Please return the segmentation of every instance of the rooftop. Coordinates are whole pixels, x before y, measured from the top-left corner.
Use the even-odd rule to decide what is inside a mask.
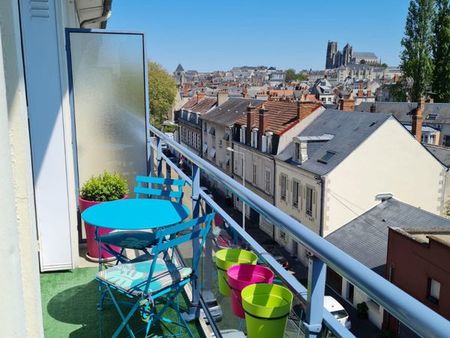
[[[280,160],[287,161],[298,166],[298,167],[320,175],[324,175],[332,170],[350,154],[380,126],[391,116],[384,114],[362,113],[350,113],[332,109],[327,109],[297,136],[302,137],[316,137],[324,135],[334,135],[334,137],[324,141],[308,142],[307,148],[308,158],[304,163],[300,164],[293,161],[294,151],[294,145],[292,142],[278,157]],[[325,163],[323,161],[319,161],[327,152],[331,152],[335,155]]]
[[[202,115],[202,120],[213,122],[219,125],[227,126],[231,126],[239,120],[239,118],[247,113],[247,108],[250,103],[254,106],[258,106],[265,101],[260,100],[240,98],[230,98],[221,105],[213,109],[207,113]]]
[[[182,107],[182,109],[189,110],[198,113],[205,113],[207,112],[213,107],[217,104],[217,99],[214,97],[202,97],[200,98],[196,95],[195,95],[187,101]]]
[[[402,202],[391,198],[374,207],[337,230],[327,236],[326,239],[331,243],[379,274],[383,276],[386,260],[389,228],[400,228],[408,232],[433,233],[450,232],[450,220],[436,215]]]

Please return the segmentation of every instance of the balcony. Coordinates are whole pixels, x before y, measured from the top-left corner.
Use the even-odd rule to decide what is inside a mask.
[[[199,319],[194,319],[189,325],[195,336],[225,336],[233,334],[237,336],[246,332],[245,321],[233,315],[229,297],[222,296],[218,291],[217,272],[212,255],[222,247],[245,247],[257,254],[259,263],[268,267],[275,273],[275,283],[284,285],[294,293],[293,308],[289,316],[285,337],[313,337],[334,335],[340,337],[361,336],[359,332],[348,330],[333,317],[323,306],[326,266],[330,266],[414,331],[428,337],[444,337],[449,331],[449,322],[387,281],[324,240],[296,221],[263,200],[181,145],[167,138],[157,129],[150,127],[154,136],[152,148],[152,173],[161,177],[181,177],[187,181],[183,203],[202,213],[214,210],[224,222],[216,225],[207,241],[202,258],[200,271],[201,281],[198,288],[186,287],[184,295],[180,296],[181,306],[180,311],[187,313],[193,304],[192,299],[198,297],[201,310]],[[45,331],[48,336],[80,336],[110,335],[120,319],[109,305],[102,311],[96,311],[96,303],[99,295],[98,286],[94,280],[97,267],[76,269],[71,272],[45,274],[41,276]],[[261,243],[260,231],[249,229],[244,231],[222,204],[215,201],[200,188],[201,171],[225,185],[228,191],[247,203],[284,232],[288,232],[311,253],[309,261],[308,272],[299,270],[288,271],[279,263],[279,259],[267,251]],[[177,156],[181,155],[192,163],[192,177],[188,177],[160,148],[163,141]],[[183,265],[191,260],[191,245],[184,245],[176,251],[178,258]],[[156,326],[155,334],[168,335],[171,331],[170,327]],[[134,324],[139,326],[140,320],[136,317]],[[172,311],[171,317],[178,315]]]

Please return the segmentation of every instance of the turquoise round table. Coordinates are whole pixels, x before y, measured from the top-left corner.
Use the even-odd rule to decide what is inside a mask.
[[[117,201],[104,202],[93,206],[84,211],[81,216],[85,222],[97,227],[106,228],[117,230],[140,230],[160,228],[178,223],[186,218],[189,214],[189,209],[180,203],[173,202],[168,200],[154,199],[122,199]]]

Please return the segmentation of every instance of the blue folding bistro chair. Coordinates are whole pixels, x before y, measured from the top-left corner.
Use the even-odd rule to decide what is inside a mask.
[[[100,236],[96,239],[103,244],[104,249],[116,258],[118,263],[126,263],[135,262],[148,259],[149,255],[148,248],[155,244],[155,237],[152,232],[148,231],[128,230],[116,230],[106,235]],[[180,203],[183,196],[183,188],[185,184],[185,180],[179,179],[173,179],[145,176],[136,176],[137,185],[134,189],[137,198],[141,198],[141,196],[152,198],[161,198],[168,199]],[[143,251],[143,254],[134,259],[129,259],[124,253],[125,249],[130,249]],[[120,251],[115,250],[112,246],[120,247]],[[173,185],[176,189],[172,189]]]
[[[153,325],[161,321],[165,323],[177,325],[181,330],[185,329],[189,337],[193,337],[192,333],[182,316],[176,299],[185,285],[197,278],[197,271],[201,255],[207,235],[211,227],[211,223],[214,218],[214,212],[204,216],[182,223],[156,231],[154,235],[157,242],[151,249],[151,260],[127,264],[120,264],[97,273],[96,279],[105,287],[122,321],[112,336],[117,337],[125,328],[131,338],[136,336],[128,322],[138,310],[145,323],[145,338],[148,335]],[[190,240],[200,240],[199,251],[193,253],[192,267],[182,267],[169,252],[174,250],[177,246]],[[125,315],[116,297],[117,293],[123,294],[131,299],[131,310]],[[178,321],[163,316],[168,308],[174,308],[177,312]]]

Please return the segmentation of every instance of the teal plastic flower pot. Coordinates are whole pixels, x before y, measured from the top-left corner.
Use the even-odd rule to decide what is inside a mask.
[[[292,308],[293,296],[292,292],[285,287],[273,284],[254,284],[244,288],[241,293],[242,301],[242,305],[245,312],[245,316],[248,338],[268,338],[283,337],[286,327],[288,316]]]

